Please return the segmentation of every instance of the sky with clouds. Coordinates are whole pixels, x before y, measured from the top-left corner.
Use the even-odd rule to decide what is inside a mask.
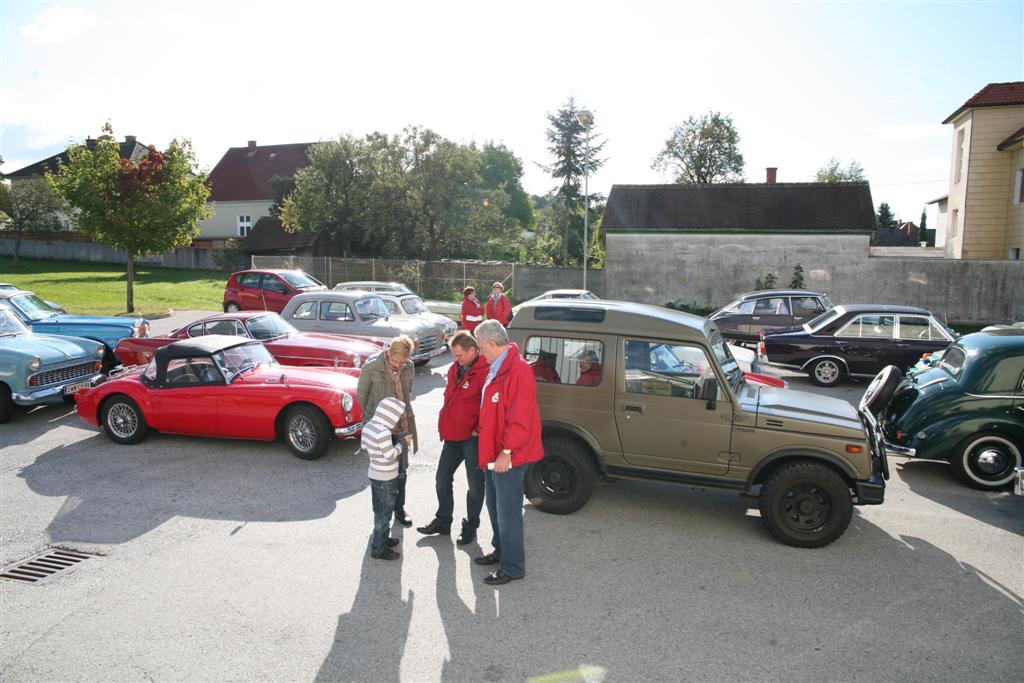
[[[380,2],[376,3],[260,2],[26,2],[0,0],[0,153],[6,173],[62,150],[70,142],[96,135],[108,119],[119,137],[129,133],[162,148],[174,137],[190,137],[202,165],[211,169],[229,146],[320,141],[343,133],[398,132],[408,124],[424,125],[461,142],[503,141],[524,161],[526,190],[541,195],[555,185],[539,166],[550,162],[545,140],[546,117],[571,97],[595,113],[595,131],[606,139],[606,164],[590,182],[593,191],[607,193],[612,184],[668,182],[650,163],[675,124],[713,109],[733,115],[749,182],[763,182],[765,166],[777,166],[779,182],[809,181],[828,157],[859,160],[868,175],[875,204],[887,200],[902,218],[917,221],[925,202],[946,193],[952,133],[941,121],[988,82],[1024,80],[1024,2],[640,2]]]

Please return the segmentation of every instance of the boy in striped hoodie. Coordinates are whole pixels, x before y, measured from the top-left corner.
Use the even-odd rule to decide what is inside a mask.
[[[372,558],[388,560],[396,559],[401,555],[392,548],[398,544],[398,539],[390,538],[390,523],[394,510],[398,489],[399,459],[406,458],[412,438],[409,434],[398,435],[397,445],[392,432],[405,410],[404,402],[389,396],[379,403],[372,417],[362,430],[361,444],[369,459],[368,476],[370,480],[374,520],[374,528],[371,547]]]

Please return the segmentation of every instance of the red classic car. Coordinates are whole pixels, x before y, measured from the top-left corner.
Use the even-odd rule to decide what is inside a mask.
[[[142,440],[150,429],[169,433],[271,441],[282,437],[299,458],[315,459],[323,455],[333,437],[354,437],[361,429],[361,409],[356,400],[358,369],[288,368],[277,363],[261,343],[237,337],[211,335],[173,343],[156,350],[155,357],[147,367],[134,367],[112,373],[107,379],[77,394],[76,412],[87,423],[101,427],[115,443],[132,445]]]
[[[243,312],[219,314],[202,319],[162,337],[126,338],[117,345],[115,353],[125,366],[149,363],[157,349],[176,341],[210,335],[232,335],[261,341],[281,365],[313,367],[318,366],[358,368],[383,349],[383,342],[361,337],[301,332],[276,314],[262,311],[246,311]]]

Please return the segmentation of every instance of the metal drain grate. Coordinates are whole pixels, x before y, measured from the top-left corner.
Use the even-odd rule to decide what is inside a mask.
[[[95,555],[69,550],[49,550],[39,555],[14,565],[0,573],[0,578],[28,583],[39,583],[55,575],[63,573],[79,564]]]

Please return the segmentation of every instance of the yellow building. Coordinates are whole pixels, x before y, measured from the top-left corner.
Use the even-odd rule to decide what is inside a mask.
[[[953,145],[949,184],[945,247],[948,258],[1020,260],[1024,247],[1024,82],[990,83],[968,100],[942,123],[953,124]]]

